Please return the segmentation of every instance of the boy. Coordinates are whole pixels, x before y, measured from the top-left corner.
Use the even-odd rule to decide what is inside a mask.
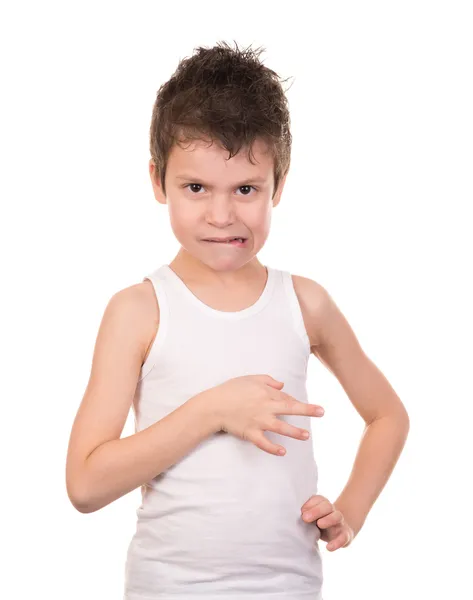
[[[182,60],[172,78],[160,88],[154,105],[150,135],[150,173],[155,199],[168,207],[172,230],[182,246],[173,261],[152,271],[142,282],[117,292],[108,303],[97,337],[90,379],[71,432],[66,469],[67,490],[72,503],[81,513],[96,511],[141,485],[142,502],[137,511],[137,529],[127,552],[125,600],[184,600],[194,595],[210,600],[238,599],[322,600],[322,566],[318,540],[326,541],[331,551],[350,545],[395,466],[407,436],[409,421],[406,410],[387,380],[361,349],[353,331],[327,291],[315,281],[261,264],[257,257],[269,234],[271,211],[279,203],[290,164],[291,138],[287,102],[276,74],[259,63],[257,52],[234,50],[223,43],[211,49],[199,48],[191,58]],[[320,417],[324,410],[308,402],[306,388],[307,360],[313,353],[338,379],[367,425],[349,481],[334,503],[317,492],[317,468],[308,431],[312,417]],[[136,434],[119,439],[132,402],[135,413]]]

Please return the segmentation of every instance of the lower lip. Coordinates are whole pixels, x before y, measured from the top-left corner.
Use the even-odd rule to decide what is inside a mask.
[[[247,239],[242,242],[235,240],[228,242],[217,242],[205,240],[203,240],[204,242],[216,245],[228,246],[245,247],[246,245]]]

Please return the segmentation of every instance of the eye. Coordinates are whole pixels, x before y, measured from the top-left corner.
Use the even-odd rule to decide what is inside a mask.
[[[240,190],[245,188],[248,189],[252,188],[253,190],[257,191],[255,187],[250,185],[244,185],[239,187]],[[246,193],[244,195],[245,196],[251,195]]]
[[[192,184],[188,184],[184,186],[184,188],[188,188],[189,186],[193,186],[202,187],[201,184],[195,183],[190,183]]]
[[[198,191],[198,189],[196,193],[194,187],[203,188],[202,184],[196,183],[192,183],[185,185],[184,188],[189,188],[191,185],[192,193],[193,195],[197,195]],[[256,193],[257,189],[253,186],[249,185],[243,185],[238,188],[238,189],[242,190],[243,189],[250,189],[252,188]],[[248,196],[251,194],[247,193],[244,193],[243,196]]]

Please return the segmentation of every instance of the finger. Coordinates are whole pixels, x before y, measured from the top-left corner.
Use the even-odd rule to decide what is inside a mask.
[[[286,451],[284,447],[273,443],[269,441],[263,433],[260,431],[252,434],[248,439],[258,447],[263,450],[271,454],[278,455],[284,455]],[[282,453],[279,451],[282,450]]]
[[[310,504],[310,507],[307,507],[302,513],[303,519],[306,520],[311,521],[315,519],[320,519],[333,512],[333,507],[331,503],[327,499],[323,499],[323,500],[315,504]]]
[[[307,430],[292,425],[275,417],[268,428],[266,430],[297,439],[302,439],[306,440],[310,438],[310,434]]]
[[[343,514],[339,510],[335,510],[324,517],[317,520],[317,524],[320,528],[325,529],[343,523],[344,519]]]
[[[305,503],[301,509],[301,512],[312,510],[324,503],[330,503],[325,497],[321,496],[314,496]],[[318,515],[321,516],[323,515]]]
[[[306,508],[310,508],[309,504],[311,504],[315,502],[316,501],[327,500],[327,498],[321,495],[313,495],[302,505],[301,510],[303,510]]]
[[[343,531],[335,538],[328,543],[326,547],[328,551],[333,551],[339,548],[343,547],[348,544],[350,540],[350,536],[348,532],[347,531]]]
[[[292,396],[284,392],[276,390],[271,390],[270,395],[275,401],[275,407],[272,409],[274,414],[296,415],[311,416],[323,416],[324,412],[324,408],[318,405],[298,401]]]

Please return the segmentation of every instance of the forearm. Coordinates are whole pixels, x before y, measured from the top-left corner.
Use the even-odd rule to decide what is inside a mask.
[[[191,398],[175,410],[147,428],[125,438],[110,441],[101,445],[92,452],[85,462],[81,486],[82,492],[77,507],[80,512],[94,512],[149,481],[181,459],[205,439],[216,431],[216,424],[210,406],[206,401],[205,392]]]
[[[382,417],[366,426],[360,443],[348,482],[334,504],[343,514],[347,522],[353,528],[355,537],[363,525],[369,512],[388,480],[396,464],[404,446],[409,430],[409,420],[406,413],[402,412],[398,415]]]

